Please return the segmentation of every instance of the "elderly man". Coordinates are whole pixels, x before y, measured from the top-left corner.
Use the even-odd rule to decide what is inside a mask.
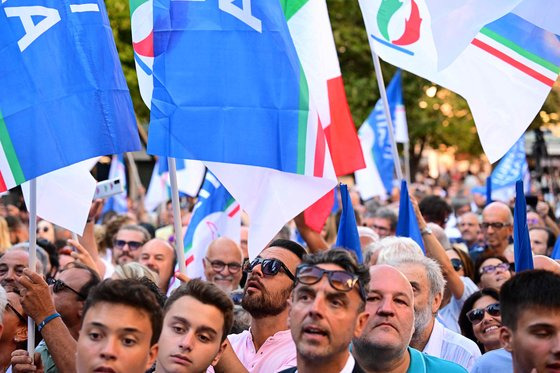
[[[171,245],[167,241],[157,238],[155,238],[145,243],[141,248],[139,262],[158,274],[159,281],[157,285],[164,294],[167,293],[170,280],[173,275],[176,261],[175,251]]]
[[[434,372],[444,372],[449,373],[466,372],[463,368],[454,363],[424,354],[413,348],[408,346],[414,330],[414,296],[412,288],[405,276],[393,267],[385,265],[370,266],[370,280],[366,306],[366,312],[370,313],[367,323],[360,336],[353,340],[353,354],[361,368],[367,373]]]
[[[296,286],[291,297],[289,319],[292,336],[296,344],[297,354],[297,367],[286,369],[282,373],[300,372],[362,372],[349,352],[349,345],[352,339],[361,334],[368,316],[365,310],[366,287],[369,282],[368,269],[358,264],[349,251],[342,249],[333,249],[313,255],[307,255],[296,271]]]
[[[12,247],[0,257],[0,285],[8,292],[13,292],[20,293],[21,287],[16,280],[22,273],[24,269],[28,267],[29,255],[27,251],[23,249]],[[41,260],[36,260],[36,271],[41,274],[43,274],[43,266]],[[46,255],[43,249],[37,248],[37,255]],[[43,254],[40,253],[42,249]]]
[[[296,366],[296,349],[288,325],[288,300],[294,285],[296,268],[300,263],[305,253],[305,248],[293,241],[279,239],[274,241],[266,248],[251,262],[245,268],[249,273],[242,301],[243,308],[248,311],[252,318],[250,329],[239,334],[228,336],[232,348],[226,348],[222,357],[214,369],[218,372],[241,372],[245,370],[252,372],[274,372]],[[233,349],[237,358],[230,353]]]
[[[410,345],[426,354],[454,362],[469,370],[474,365],[475,361],[481,354],[477,345],[469,339],[444,327],[436,318],[442,300],[445,283],[440,267],[436,261],[421,255],[408,255],[390,261],[386,264],[393,265],[402,272],[409,281],[414,291],[415,328]]]
[[[72,372],[74,367],[76,345],[82,320],[84,304],[90,290],[101,281],[96,271],[75,262],[70,264],[59,272],[49,287],[42,277],[28,269],[24,269],[22,275],[16,280],[22,287],[22,305],[24,310],[35,322],[43,338],[36,350],[41,356],[41,362],[46,372]],[[25,351],[19,351],[12,359],[12,365],[24,364],[28,358]]]
[[[509,207],[505,204],[501,202],[492,202],[483,209],[482,216],[482,220],[481,227],[488,247],[487,247],[486,252],[499,255],[503,255],[509,243],[509,238],[511,237],[513,230],[513,216]]]
[[[228,294],[238,288],[243,274],[242,270],[243,254],[239,246],[232,240],[226,237],[220,237],[211,242],[207,250],[206,256],[203,260],[205,277],[210,282],[214,283]]]

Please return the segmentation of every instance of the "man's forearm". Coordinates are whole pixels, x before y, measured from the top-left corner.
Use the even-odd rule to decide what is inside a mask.
[[[77,341],[72,336],[60,317],[57,317],[44,326],[41,332],[50,353],[60,373],[72,373],[76,372],[75,362],[77,347]]]

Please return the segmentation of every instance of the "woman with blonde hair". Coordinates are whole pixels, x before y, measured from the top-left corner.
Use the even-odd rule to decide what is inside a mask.
[[[0,216],[0,253],[4,253],[11,245],[9,228],[5,218]]]

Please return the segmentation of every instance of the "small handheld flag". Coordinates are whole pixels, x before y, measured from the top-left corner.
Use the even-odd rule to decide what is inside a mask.
[[[514,213],[514,246],[515,268],[516,273],[526,270],[531,270],[534,268],[533,263],[533,259],[527,222],[526,213],[527,215],[525,196],[523,190],[523,181],[519,180],[516,183],[516,195]]]
[[[335,246],[344,248],[354,252],[360,264],[363,261],[359,236],[354,211],[348,189],[346,184],[340,184],[340,189],[342,205],[342,212],[338,230],[337,240],[336,241]]]
[[[396,230],[396,236],[402,236],[411,238],[419,245],[425,254],[425,250],[421,234],[415,212],[409,197],[406,180],[402,180],[401,184],[400,199],[398,220]]]

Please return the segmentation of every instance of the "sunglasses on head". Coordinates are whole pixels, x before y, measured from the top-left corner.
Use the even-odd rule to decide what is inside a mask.
[[[463,265],[461,259],[455,258],[451,258],[453,259],[450,259],[452,265],[455,271],[458,271],[462,269]]]
[[[359,286],[359,292],[362,299],[366,300],[365,291],[359,281],[358,275],[341,270],[326,270],[316,266],[303,264],[305,265],[299,265],[296,271],[296,283],[299,283],[307,285],[312,285],[317,283],[322,280],[323,275],[327,275],[328,282],[333,289],[343,292],[350,292],[358,282]]]
[[[20,313],[8,302],[7,304],[6,302],[6,310],[10,309],[17,317],[23,324],[27,324],[27,318],[26,318]]]
[[[114,240],[113,244],[113,248],[119,249],[123,249],[125,245],[127,245],[131,251],[135,251],[139,249],[143,244],[142,242],[135,241],[115,240]]]
[[[482,309],[473,309],[466,314],[467,317],[472,324],[475,325],[479,323],[483,320],[485,312],[494,317],[498,317],[501,315],[500,308],[500,303],[493,303]]]
[[[282,268],[286,274],[292,281],[296,281],[295,277],[286,266],[283,262],[277,259],[266,259],[258,257],[253,260],[253,261],[245,263],[244,268],[245,273],[254,270],[252,269],[261,263],[261,270],[264,275],[271,276],[276,276]]]
[[[54,293],[58,293],[66,289],[71,291],[80,297],[80,298],[84,299],[88,298],[86,296],[72,288],[62,281],[57,279],[52,278],[48,280],[49,285],[52,285],[53,291]]]
[[[497,269],[501,269],[505,271],[510,270],[510,264],[508,263],[501,263],[497,265],[487,265],[482,267],[480,271],[481,274],[485,274],[494,273]]]

